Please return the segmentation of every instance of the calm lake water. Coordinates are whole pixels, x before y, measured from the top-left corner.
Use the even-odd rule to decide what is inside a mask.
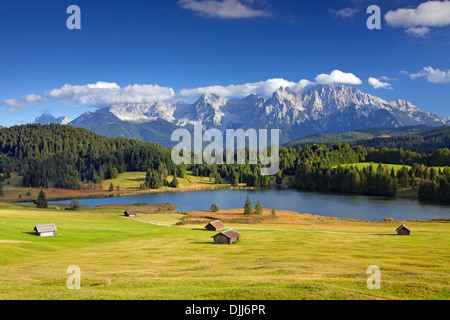
[[[224,209],[243,208],[247,194],[249,195],[254,207],[259,199],[264,208],[296,211],[296,212],[341,218],[356,218],[363,220],[380,221],[388,217],[396,220],[417,219],[427,220],[441,218],[450,219],[450,205],[425,203],[409,199],[376,197],[357,195],[333,194],[301,191],[289,189],[247,190],[225,190],[219,190],[167,193],[144,194],[110,198],[90,199],[79,200],[82,205],[94,206],[105,204],[132,204],[140,202],[153,203],[169,203],[179,206],[178,211],[209,210],[212,202]],[[58,201],[58,203],[70,203],[70,201]]]

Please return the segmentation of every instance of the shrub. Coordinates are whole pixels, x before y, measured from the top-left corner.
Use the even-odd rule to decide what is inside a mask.
[[[178,188],[179,186],[179,182],[176,175],[174,175],[172,182],[168,185],[173,188]]]
[[[77,210],[81,207],[80,206],[79,200],[75,199],[71,201],[71,209],[73,210]]]

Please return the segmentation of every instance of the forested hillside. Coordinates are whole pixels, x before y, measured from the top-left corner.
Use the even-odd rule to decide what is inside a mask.
[[[421,153],[430,153],[436,150],[444,148],[450,148],[450,127],[446,126],[435,128],[424,126],[414,126],[410,127],[390,128],[380,128],[366,129],[336,133],[325,133],[313,135],[294,141],[287,143],[285,147],[302,147],[306,145],[319,144],[324,144],[331,148],[336,142],[346,142],[351,146],[356,146],[360,145],[367,148],[371,147],[376,148],[392,148],[409,150]]]
[[[386,138],[378,138],[355,141],[350,145],[360,145],[365,147],[384,148],[402,148],[405,150],[409,150],[421,153],[430,153],[436,150],[444,148],[450,148],[450,126],[445,126],[426,131],[419,134],[404,135]]]
[[[372,128],[341,132],[330,132],[314,134],[285,144],[286,147],[293,147],[309,145],[316,143],[317,144],[325,144],[330,147],[337,143],[347,142],[351,145],[357,141],[361,141],[378,137],[387,137],[404,136],[414,134],[419,134],[432,129],[432,127],[421,125],[414,126],[390,128]]]
[[[150,168],[157,168],[164,164],[171,173],[175,166],[171,163],[169,150],[155,144],[122,138],[109,138],[96,134],[84,129],[53,124],[45,125],[31,124],[0,129],[0,173],[18,172],[23,178],[23,185],[28,187],[56,187],[76,189],[81,187],[83,183],[96,183],[126,171],[144,171]]]
[[[433,200],[450,202],[450,149],[441,149],[429,154],[422,154],[403,149],[371,148],[367,149],[361,146],[351,147],[346,143],[337,143],[329,149],[326,145],[316,145],[294,148],[280,148],[280,168],[275,179],[275,183],[280,185],[285,177],[289,177],[291,187],[306,190],[349,193],[385,196],[396,196],[399,188],[419,187],[419,200]],[[193,165],[189,167],[193,174],[216,179],[226,179],[235,184],[244,183],[248,186],[265,187],[270,186],[270,177],[260,175],[260,165],[233,165],[223,164],[210,166],[202,165]],[[374,164],[364,168],[355,165],[360,162],[373,162]],[[384,164],[404,165],[404,167],[396,171]],[[446,167],[443,169],[437,169],[432,167]],[[426,195],[424,190],[430,190]]]

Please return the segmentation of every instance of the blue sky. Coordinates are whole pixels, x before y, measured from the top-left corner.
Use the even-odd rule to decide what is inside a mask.
[[[406,99],[421,109],[446,117],[450,116],[450,13],[450,1],[390,1],[340,0],[336,1],[238,0],[180,0],[166,1],[140,0],[116,1],[73,0],[69,1],[0,0],[0,125],[8,126],[31,122],[39,115],[46,111],[55,116],[66,115],[74,119],[84,112],[115,102],[145,102],[158,98],[191,101],[206,91],[216,91],[220,95],[239,96],[252,92],[268,95],[272,88],[280,84],[303,88],[317,83],[346,84],[387,100]],[[81,8],[81,30],[70,30],[66,27],[67,7],[74,4]],[[381,30],[370,30],[366,27],[367,9],[371,5],[378,5],[381,10]]]

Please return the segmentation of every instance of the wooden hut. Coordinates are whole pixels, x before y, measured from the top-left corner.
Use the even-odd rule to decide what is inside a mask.
[[[221,221],[217,220],[209,223],[205,226],[205,229],[209,231],[218,231],[223,230],[224,226],[224,225]]]
[[[134,210],[126,210],[124,213],[125,216],[130,217],[135,217],[137,214],[138,213]]]
[[[235,231],[231,229],[220,233],[213,236],[211,237],[214,238],[214,243],[217,244],[231,244],[239,240],[240,234]]]
[[[34,228],[34,230],[38,236],[44,237],[45,236],[53,236],[55,235],[55,231],[57,231],[55,224],[46,224],[42,225],[36,225]]]
[[[397,234],[400,235],[410,235],[411,230],[405,225],[403,223],[401,226],[396,229]]]

